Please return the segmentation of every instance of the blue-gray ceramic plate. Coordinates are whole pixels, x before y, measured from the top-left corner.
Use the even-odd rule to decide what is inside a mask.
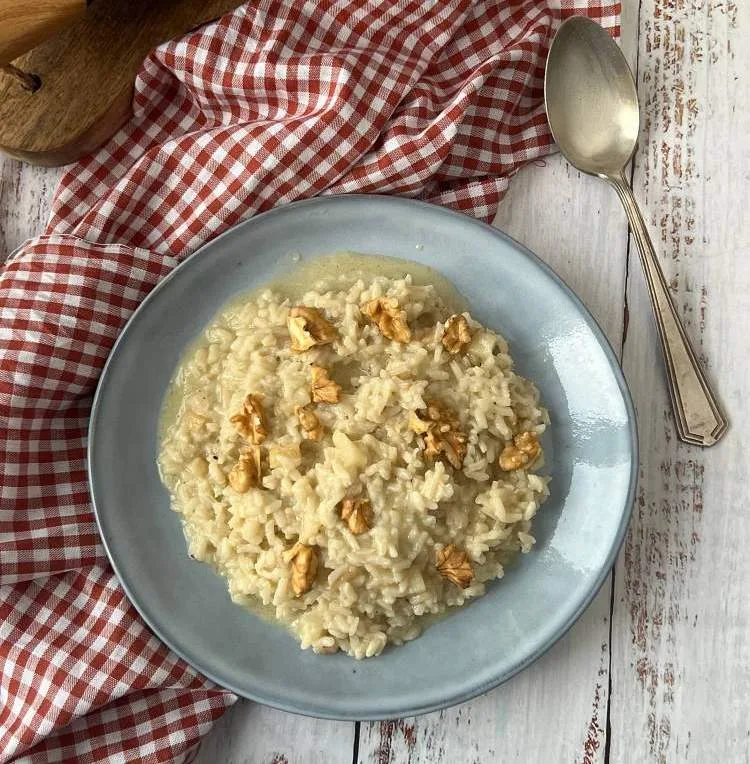
[[[590,314],[565,284],[534,255],[496,229],[444,208],[396,197],[348,196],[320,198],[275,209],[232,228],[185,261],[150,294],[124,329],[105,367],[94,403],[89,438],[89,476],[99,528],[113,566],[127,594],[154,632],[177,653],[207,676],[243,696],[290,711],[340,719],[373,719],[411,715],[461,702],[503,682],[544,653],[579,617],[606,577],[625,534],[635,488],[637,451],[634,413],[626,385],[612,350]],[[207,566],[189,559],[178,516],[172,512],[156,468],[158,424],[163,397],[182,352],[229,297],[280,277],[302,259],[344,250],[388,255],[429,264],[450,279],[467,300],[474,317],[506,336],[519,371],[538,385],[553,422],[545,437],[546,466],[553,476],[550,498],[535,519],[536,547],[478,599],[430,627],[418,639],[361,662],[342,654],[322,657],[300,649],[294,637],[231,602],[223,580]]]

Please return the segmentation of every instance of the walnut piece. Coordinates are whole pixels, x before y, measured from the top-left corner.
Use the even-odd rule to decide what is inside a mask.
[[[353,535],[360,535],[364,533],[372,527],[373,517],[371,502],[367,499],[355,498],[346,498],[341,504],[341,519],[348,524],[349,529]]]
[[[535,433],[531,432],[524,432],[515,436],[513,442],[506,445],[499,457],[499,467],[505,471],[513,471],[521,469],[531,464],[538,458],[541,453],[541,446]]]
[[[457,414],[451,409],[434,400],[428,400],[426,409],[417,410],[410,416],[409,427],[421,436],[423,449],[426,457],[435,460],[443,455],[456,470],[461,468],[467,452],[467,437],[460,429],[460,424]]]
[[[454,544],[450,544],[438,551],[436,557],[436,568],[442,576],[456,585],[464,589],[471,585],[474,578],[474,572],[465,552],[461,551]]]
[[[312,410],[312,405],[308,404],[307,406],[295,406],[295,413],[297,417],[305,438],[314,441],[319,441],[323,436],[323,428],[317,416]]]
[[[237,462],[230,471],[228,477],[228,481],[231,487],[238,493],[245,493],[252,487],[259,487],[261,476],[260,449],[258,446],[254,446],[248,451],[241,453]]]
[[[367,302],[360,307],[361,312],[377,325],[384,336],[401,343],[408,343],[411,339],[411,332],[407,323],[406,312],[399,308],[398,301],[394,298],[377,298]]]
[[[328,371],[323,367],[316,365],[312,365],[311,368],[312,375],[311,388],[312,401],[316,403],[326,403],[331,404],[339,402],[341,393],[341,387],[329,377]]]
[[[239,434],[256,445],[261,443],[267,437],[268,433],[267,422],[261,401],[261,396],[250,394],[245,397],[242,411],[232,416],[230,420]]]
[[[472,337],[467,320],[463,314],[455,314],[450,317],[446,323],[441,341],[444,348],[450,353],[455,355],[463,351],[471,342]]]
[[[311,589],[317,573],[318,565],[317,553],[314,547],[297,542],[293,547],[284,554],[285,560],[291,563],[291,585],[295,595],[299,597]]]
[[[425,448],[425,455],[436,460],[442,454],[455,469],[461,469],[467,451],[467,438],[462,432],[455,430],[449,430],[445,432],[440,432],[436,429],[433,429],[424,436]]]
[[[319,309],[306,306],[296,306],[291,308],[287,321],[287,326],[291,339],[291,347],[294,352],[301,353],[315,346],[329,344],[338,337],[336,329],[323,315]]]

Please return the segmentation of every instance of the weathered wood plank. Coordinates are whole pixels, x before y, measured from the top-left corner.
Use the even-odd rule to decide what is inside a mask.
[[[61,168],[50,169],[25,165],[0,153],[0,262],[26,239],[40,233],[45,226],[49,211],[51,196],[63,171]]]
[[[351,764],[355,729],[354,723],[336,722],[309,718],[274,710],[255,703],[243,702],[237,704],[215,725],[210,734],[202,743],[193,764]]]
[[[361,725],[358,764],[488,764],[496,762],[604,762],[609,651],[608,636],[610,584],[608,579],[596,600],[565,638],[531,667],[494,691],[460,706],[420,717]]]
[[[732,429],[721,444],[705,451],[676,441],[645,285],[632,251],[628,295],[630,322],[625,347],[625,368],[639,413],[641,448],[641,476],[638,499],[626,546],[617,566],[613,638],[613,695],[611,709],[611,762],[750,761],[750,730],[747,701],[750,696],[750,597],[746,594],[750,573],[750,515],[747,511],[748,453],[744,432],[749,428],[747,323],[750,319],[750,237],[748,233],[747,193],[750,176],[750,120],[745,102],[748,93],[750,5],[726,0],[643,0],[640,23],[639,89],[644,120],[634,182],[680,312],[729,413]]]

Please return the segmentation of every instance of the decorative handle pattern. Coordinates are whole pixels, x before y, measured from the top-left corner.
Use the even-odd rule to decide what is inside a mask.
[[[666,367],[668,386],[674,412],[678,435],[685,442],[702,446],[712,446],[723,436],[728,427],[728,422],[700,366],[671,299],[663,272],[659,264],[652,242],[630,186],[622,174],[606,177],[616,191],[625,209],[633,236],[637,242],[651,300]]]

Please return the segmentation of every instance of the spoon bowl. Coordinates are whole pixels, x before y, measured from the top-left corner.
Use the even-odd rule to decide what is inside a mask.
[[[626,60],[615,42],[607,31],[584,16],[573,16],[562,24],[550,48],[545,75],[545,104],[553,137],[568,160],[582,172],[602,176],[618,174],[631,158],[636,148],[639,129],[639,107],[635,82]]]

